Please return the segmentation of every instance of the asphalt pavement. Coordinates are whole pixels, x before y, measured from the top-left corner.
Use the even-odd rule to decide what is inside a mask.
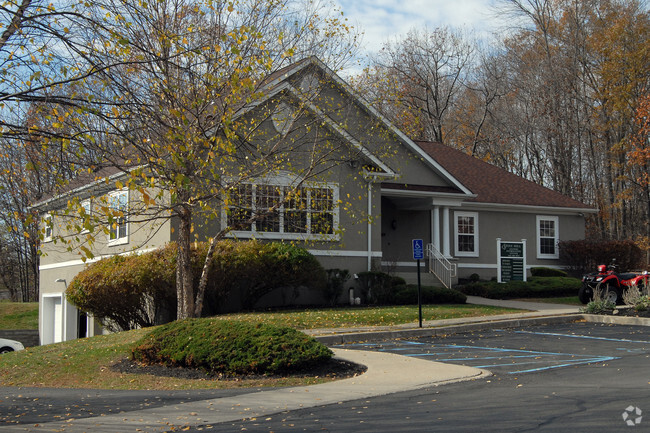
[[[2,412],[10,410],[10,405],[25,404],[26,410],[13,420],[0,415],[4,423],[0,428],[3,432],[39,432],[52,431],[77,432],[156,432],[180,430],[227,422],[264,417],[282,412],[341,403],[366,398],[433,387],[440,385],[483,378],[491,374],[487,369],[443,362],[436,362],[393,353],[335,348],[336,357],[367,366],[367,372],[360,376],[319,385],[264,390],[219,392],[190,392],[157,399],[155,393],[147,392],[141,395],[136,393],[94,390],[90,391],[85,407],[41,419],[29,415],[30,401],[47,400],[46,394],[54,401],[80,391],[5,388],[1,389]],[[504,306],[526,310],[520,313],[476,318],[430,321],[425,321],[421,329],[417,323],[390,327],[366,327],[307,331],[330,346],[344,343],[447,335],[483,329],[518,327],[524,324],[551,323],[564,323],[580,320],[621,320],[628,324],[650,326],[649,319],[591,317],[579,314],[578,308],[552,304],[511,301],[498,301],[469,297],[467,303]],[[116,395],[119,403],[106,404],[107,396]],[[102,402],[106,405],[103,411],[101,406]]]

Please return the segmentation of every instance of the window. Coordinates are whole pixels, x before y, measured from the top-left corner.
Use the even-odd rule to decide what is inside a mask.
[[[112,215],[109,215],[108,221],[109,225],[109,244],[122,244],[128,242],[128,223],[126,215],[128,210],[128,191],[120,191],[109,194],[109,207],[110,205]]]
[[[338,213],[335,205],[337,198],[337,190],[330,186],[310,186],[295,188],[290,186],[267,184],[241,184],[234,188],[231,192],[225,213],[226,223],[233,228],[233,232],[240,235],[253,234],[260,234],[270,238],[299,239],[326,239],[334,235],[338,222]]]
[[[43,242],[50,242],[52,241],[53,233],[53,227],[52,214],[47,213],[49,214],[44,215],[42,219],[43,229]]]
[[[90,215],[91,215],[91,200],[86,200],[81,203],[80,218],[80,222],[82,229],[81,233],[86,233],[90,230],[88,228]]]
[[[455,218],[456,256],[478,257],[478,214],[471,212],[455,212]]]
[[[559,258],[558,247],[557,247],[559,239],[558,221],[558,217],[538,216],[537,219],[537,236],[538,242],[537,253],[537,257],[541,259],[555,259]]]

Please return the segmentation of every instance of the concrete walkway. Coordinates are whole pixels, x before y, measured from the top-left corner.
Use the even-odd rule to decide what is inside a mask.
[[[2,432],[40,432],[53,431],[78,433],[85,432],[115,433],[134,432],[163,432],[186,427],[237,421],[250,418],[257,418],[292,410],[296,410],[365,398],[488,376],[489,372],[469,367],[445,364],[385,353],[334,349],[337,357],[368,366],[368,371],[360,376],[324,384],[262,391],[230,397],[218,398],[97,417],[44,423],[37,426],[29,425],[3,426]]]
[[[400,392],[490,376],[490,372],[466,366],[446,364],[397,355],[389,353],[335,349],[335,355],[339,358],[367,366],[367,372],[359,376],[326,384],[259,391],[232,397],[216,398],[112,415],[31,425],[3,426],[2,431],[11,432],[43,432],[47,431],[115,433],[120,432],[159,432],[188,427],[219,423],[266,416],[289,410],[296,410]],[[565,322],[582,318],[578,313],[578,308],[551,304],[511,301],[497,301],[469,296],[468,303],[501,306],[526,310],[520,313],[474,318],[433,321],[426,321],[420,329],[417,323],[391,327],[366,327],[354,329],[312,330],[308,332],[327,344],[335,344],[341,341],[356,341],[374,339],[394,338],[402,336],[435,335],[442,333],[464,332],[472,326],[482,328],[493,326],[519,326],[521,322],[561,320]]]

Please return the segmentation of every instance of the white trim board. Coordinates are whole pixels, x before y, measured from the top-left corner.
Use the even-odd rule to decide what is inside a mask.
[[[93,263],[106,258],[112,257],[115,255],[120,255],[139,254],[146,253],[154,251],[159,248],[149,248],[147,249],[139,250],[123,252],[118,254],[109,255],[97,256],[91,259],[88,259],[84,262],[83,260],[79,259],[56,263],[49,264],[45,265],[40,265],[38,270],[45,270],[62,268],[76,266]]]

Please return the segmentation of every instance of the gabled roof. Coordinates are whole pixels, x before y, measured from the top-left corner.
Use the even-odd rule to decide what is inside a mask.
[[[467,199],[466,202],[473,203],[510,205],[519,206],[567,208],[578,210],[582,212],[593,212],[594,208],[551,189],[544,187],[477,158],[440,143],[416,141],[417,145],[430,156],[437,161],[455,178],[475,194],[474,198]]]
[[[264,80],[262,88],[265,96],[254,104],[258,104],[284,89],[283,83],[287,84],[290,77],[311,65],[313,65],[334,81],[339,87],[360,105],[368,113],[382,122],[386,128],[392,132],[397,140],[402,143],[405,147],[421,157],[428,166],[451,184],[451,188],[455,188],[462,194],[471,195],[470,191],[433,158],[427,154],[399,129],[369,103],[344,80],[319,59],[315,56],[311,56],[279,70],[272,74]],[[392,177],[392,170],[386,166],[368,151],[365,147],[362,152]],[[318,113],[322,118],[329,120],[330,126],[335,127],[334,122],[323,113]],[[349,137],[345,138],[357,147],[362,147]],[[252,109],[252,106],[246,108]]]

